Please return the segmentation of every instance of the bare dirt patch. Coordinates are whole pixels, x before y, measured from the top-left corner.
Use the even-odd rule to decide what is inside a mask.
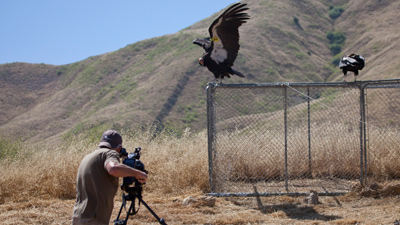
[[[182,203],[184,198],[189,196],[167,196],[145,195],[144,199],[157,214],[165,219],[168,224],[391,224],[400,219],[400,196],[395,196],[372,198],[363,197],[355,193],[337,197],[325,196],[319,196],[319,204],[309,204],[304,201],[304,196],[297,197],[285,196],[229,198],[216,198],[216,204],[212,207],[201,204],[192,204],[185,207]],[[73,206],[75,200],[43,199],[28,199],[18,202],[8,202],[0,205],[0,219],[2,224],[69,224]],[[127,224],[159,224],[145,207],[141,206],[138,214],[130,218]],[[112,220],[116,218],[121,202],[117,195]],[[193,194],[193,198],[199,198],[202,194]]]

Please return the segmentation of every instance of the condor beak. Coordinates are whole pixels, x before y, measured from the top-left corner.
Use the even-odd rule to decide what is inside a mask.
[[[193,44],[194,44],[198,45],[202,47],[209,42],[210,42],[208,38],[195,38],[197,39],[193,40]]]

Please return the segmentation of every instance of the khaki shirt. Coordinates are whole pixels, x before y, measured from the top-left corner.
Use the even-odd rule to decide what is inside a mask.
[[[77,182],[76,186],[77,196],[73,212],[73,223],[76,221],[94,220],[96,224],[108,224],[114,207],[113,202],[116,193],[118,189],[118,178],[109,174],[105,168],[108,162],[113,161],[119,162],[119,155],[117,151],[106,148],[100,148],[84,157],[79,167],[77,175]]]

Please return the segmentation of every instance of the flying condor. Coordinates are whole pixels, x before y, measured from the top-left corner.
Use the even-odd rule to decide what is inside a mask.
[[[237,56],[240,47],[239,42],[239,27],[249,19],[249,15],[245,11],[249,9],[245,7],[248,4],[236,3],[231,6],[220,15],[211,25],[208,30],[210,35],[208,38],[197,38],[192,42],[202,47],[206,51],[198,61],[200,65],[208,68],[214,75],[216,82],[220,77],[221,81],[225,77],[230,78],[230,75],[236,75],[244,78],[243,74],[231,68]]]
[[[356,77],[358,74],[358,70],[362,70],[365,65],[365,59],[361,55],[351,54],[350,55],[342,57],[339,63],[339,69],[342,69],[344,76],[346,76],[348,71],[350,71],[354,72],[355,79],[356,81]]]

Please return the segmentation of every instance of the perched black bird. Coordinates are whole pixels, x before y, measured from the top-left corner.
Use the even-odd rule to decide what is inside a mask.
[[[358,70],[362,70],[365,65],[365,60],[361,55],[351,54],[350,55],[342,57],[339,63],[339,68],[343,70],[343,73],[345,77],[347,75],[347,71],[351,71],[354,72],[355,79],[356,81],[356,77],[358,74]]]
[[[230,78],[230,75],[237,75],[244,78],[244,75],[237,71],[231,68],[237,56],[240,47],[239,42],[239,27],[250,18],[248,14],[243,12],[249,9],[245,7],[248,4],[238,3],[231,6],[214,21],[208,29],[210,36],[209,38],[198,38],[193,41],[193,44],[196,44],[204,48],[205,52],[203,56],[198,60],[200,65],[209,68],[207,69],[214,74],[216,82],[221,77],[221,81],[225,76]]]

